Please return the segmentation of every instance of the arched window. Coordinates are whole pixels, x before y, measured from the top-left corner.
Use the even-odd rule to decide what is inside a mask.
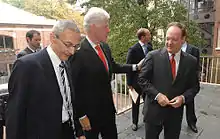
[[[6,48],[13,49],[13,38],[9,36],[0,35],[0,50],[2,48]]]

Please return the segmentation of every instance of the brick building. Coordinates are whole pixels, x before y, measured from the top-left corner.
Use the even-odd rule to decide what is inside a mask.
[[[203,47],[201,51],[203,54],[212,55],[217,56],[215,55],[220,55],[220,0],[179,0],[181,3],[185,5],[189,12],[189,18],[199,24],[202,35],[205,40],[206,40],[207,44],[207,45]]]
[[[27,31],[31,30],[32,29],[38,30],[41,34],[42,39],[41,46],[43,47],[49,44],[49,31],[50,33],[52,27],[55,22],[55,20],[47,19],[43,17],[37,16],[33,14],[17,8],[5,3],[1,2],[0,3],[0,77],[4,75],[4,76],[9,74],[7,73],[10,73],[11,64],[15,61],[16,57],[16,53],[24,49],[27,45],[25,36]]]
[[[214,31],[214,35],[213,50],[213,54],[216,55],[220,56],[220,0],[215,0],[215,20]]]

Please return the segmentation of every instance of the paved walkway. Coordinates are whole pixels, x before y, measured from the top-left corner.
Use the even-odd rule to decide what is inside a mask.
[[[196,112],[198,119],[197,125],[199,130],[197,134],[190,131],[187,126],[185,118],[185,115],[182,124],[182,129],[180,137],[180,139],[220,139],[220,85],[201,84],[201,88],[200,92],[196,97]],[[119,139],[144,139],[144,131],[145,131],[143,122],[143,115],[141,114],[142,108],[140,108],[140,114],[139,127],[138,131],[132,131],[131,126],[131,112],[130,110],[118,116],[117,117],[117,122],[119,137]],[[160,139],[163,139],[162,134],[161,135]]]

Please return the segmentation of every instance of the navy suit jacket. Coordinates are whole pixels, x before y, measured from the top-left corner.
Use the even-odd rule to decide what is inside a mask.
[[[6,135],[7,139],[61,139],[62,135],[62,111],[63,101],[54,69],[46,48],[37,53],[34,53],[18,59],[15,63],[13,69],[12,73],[9,80],[8,89],[9,93],[9,97],[6,114]],[[76,126],[78,136],[82,135],[82,131],[80,128],[79,120],[75,118],[76,115],[75,110],[75,98],[74,89],[71,80],[69,80],[71,92],[71,96],[72,100],[75,123],[75,128]],[[68,79],[70,79],[70,74],[68,68],[66,68]]]
[[[145,56],[144,52],[142,48],[142,47],[139,42],[137,43],[131,47],[129,48],[126,61],[127,64],[138,64]],[[134,87],[136,91],[140,94],[141,92],[141,90],[138,83],[138,76],[139,72],[131,72],[127,73],[127,84],[130,86]],[[148,48],[147,46],[148,52],[153,50],[152,45],[150,44],[148,44]]]

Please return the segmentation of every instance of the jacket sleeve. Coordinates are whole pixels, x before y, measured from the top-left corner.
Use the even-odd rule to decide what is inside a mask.
[[[122,64],[116,63],[113,57],[112,56],[111,51],[108,45],[106,43],[105,47],[109,56],[110,60],[110,63],[112,67],[112,72],[115,73],[127,73],[132,72],[132,64]]]
[[[191,64],[192,68],[190,71],[190,75],[188,79],[189,79],[188,82],[187,87],[188,85],[188,89],[183,93],[183,95],[185,98],[185,103],[188,103],[192,101],[197,93],[198,93],[200,89],[200,85],[197,72],[196,59],[194,59],[194,63]]]
[[[19,60],[17,60],[14,65],[12,73],[10,77],[8,85],[9,97],[7,104],[6,117],[6,130],[7,130],[6,134],[6,138],[9,139],[27,139],[26,132],[27,131],[26,126],[26,109],[28,98],[29,79],[28,75],[30,75],[30,70],[28,69],[28,65]]]
[[[156,97],[159,92],[153,85],[152,83],[153,69],[153,57],[152,53],[148,53],[148,54],[144,61],[142,66],[142,70],[140,71],[139,76],[138,82],[140,86],[142,89],[143,93],[147,95],[152,101],[154,101]]]
[[[134,64],[134,60],[133,62],[134,56],[134,50],[131,48],[129,48],[126,60],[126,64]],[[129,72],[125,75],[127,75],[127,84],[128,86],[132,86],[133,76],[134,78],[134,72],[130,72],[132,71]]]

